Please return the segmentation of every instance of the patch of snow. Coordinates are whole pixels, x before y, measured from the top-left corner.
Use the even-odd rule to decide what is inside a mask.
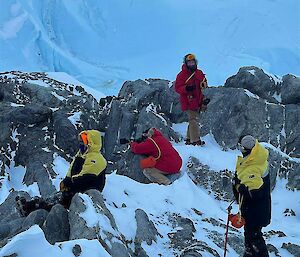
[[[52,180],[52,184],[55,186],[56,190],[59,190],[59,186],[60,182],[64,179],[66,175],[70,165],[70,163],[68,162],[62,157],[56,154],[54,154],[53,157],[53,165],[52,167],[55,173],[57,174],[55,178],[54,179],[50,179]]]
[[[280,104],[282,102],[281,93],[280,94],[274,93],[272,97],[275,98]]]
[[[260,99],[260,97],[258,95],[254,94],[248,90],[246,89],[244,89],[244,91],[248,96],[256,99]]]
[[[26,105],[22,104],[13,103],[9,104],[12,106],[10,107],[23,107]]]
[[[67,100],[66,99],[66,98],[57,94],[56,92],[52,91],[51,94],[57,98],[61,101]]]
[[[253,69],[249,70],[246,71],[248,72],[254,76],[257,76],[255,74],[255,70]]]
[[[51,86],[45,82],[41,80],[29,80],[26,82],[33,84],[44,87],[48,88]]]
[[[68,118],[72,124],[73,124],[76,129],[78,127],[76,126],[80,123],[80,119],[82,112],[74,112],[73,115],[69,116]]]
[[[14,237],[7,245],[0,249],[0,256],[8,256],[16,253],[18,257],[41,257],[39,256],[48,257],[74,257],[72,250],[75,245],[76,244],[80,245],[82,251],[79,257],[88,257],[93,256],[110,257],[110,256],[103,247],[98,240],[91,240],[81,239],[64,242],[57,243],[52,245],[47,241],[44,234],[42,230],[38,225],[35,225],[30,228]]]

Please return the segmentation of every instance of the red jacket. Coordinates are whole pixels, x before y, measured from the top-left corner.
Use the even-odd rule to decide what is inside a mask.
[[[152,138],[157,144],[161,151],[161,157],[157,161],[155,168],[162,171],[172,174],[180,171],[182,164],[182,160],[178,152],[174,149],[172,145],[158,130],[154,129],[154,133]],[[155,157],[159,156],[158,150],[154,143],[148,138],[146,140],[140,143],[134,142],[131,143],[131,151],[136,154],[143,154]]]
[[[182,67],[182,71],[177,75],[175,83],[175,88],[176,92],[180,94],[180,97],[181,107],[183,111],[190,110],[196,111],[202,106],[203,96],[200,84],[201,84],[202,81],[205,81],[205,76],[201,70],[197,69],[195,73],[191,79],[186,83],[185,83],[187,79],[191,76],[192,72],[188,70],[185,64],[183,64]],[[194,85],[197,87],[192,91],[190,92],[186,91],[186,85]]]

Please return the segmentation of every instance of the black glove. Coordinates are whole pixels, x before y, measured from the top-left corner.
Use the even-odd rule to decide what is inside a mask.
[[[71,178],[69,177],[65,177],[62,182],[63,182],[64,186],[67,188],[71,188],[73,183],[72,182]]]
[[[236,173],[232,180],[233,187],[234,186],[236,186],[242,182],[238,179]]]
[[[134,141],[134,142],[139,143],[140,143],[146,140],[148,138],[145,136],[143,136],[135,140]]]
[[[196,86],[194,85],[187,85],[185,88],[187,92],[191,92],[191,91],[195,90]]]
[[[237,189],[240,195],[241,195],[245,198],[250,198],[251,196],[250,192],[247,187],[243,184],[239,184]]]
[[[129,140],[125,138],[122,138],[119,140],[120,144],[128,144],[130,141]]]

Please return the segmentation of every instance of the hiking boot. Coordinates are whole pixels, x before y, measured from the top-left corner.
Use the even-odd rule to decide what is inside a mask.
[[[24,217],[28,216],[31,212],[39,208],[39,199],[37,198],[35,198],[32,200],[27,201],[26,198],[21,196],[22,197],[18,196],[15,198],[17,210],[19,211],[20,215]]]
[[[200,146],[205,145],[205,142],[201,140],[199,140],[190,144],[194,145],[192,146]]]
[[[185,142],[186,145],[191,145],[192,144],[190,140],[191,139],[186,139]]]

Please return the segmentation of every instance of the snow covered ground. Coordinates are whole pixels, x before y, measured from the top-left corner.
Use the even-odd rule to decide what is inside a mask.
[[[91,87],[105,90],[106,94],[117,93],[123,82],[128,79],[133,80],[140,78],[162,78],[173,80],[180,68],[183,56],[190,51],[198,56],[200,66],[207,75],[210,85],[222,85],[227,77],[236,73],[239,67],[253,65],[260,67],[269,72],[279,75],[290,73],[300,75],[300,23],[299,19],[300,5],[299,0],[230,0],[226,1],[214,0],[191,0],[183,2],[179,0],[156,0],[148,1],[126,0],[97,1],[89,0],[34,1],[20,0],[2,0],[0,12],[0,71],[13,70],[57,72],[65,72]]]
[[[175,213],[193,220],[196,230],[195,237],[199,240],[205,241],[222,256],[224,251],[207,238],[207,230],[214,229],[223,234],[225,232],[223,228],[202,222],[202,218],[210,218],[221,219],[225,223],[227,216],[226,209],[229,203],[222,201],[217,201],[204,189],[197,187],[186,173],[186,165],[190,156],[193,156],[216,171],[224,169],[234,170],[236,157],[240,153],[236,150],[222,151],[221,147],[217,144],[211,135],[207,135],[204,139],[206,143],[204,147],[185,146],[183,142],[174,143],[174,147],[178,150],[184,161],[181,177],[169,186],[165,186],[154,184],[141,184],[127,177],[118,175],[114,173],[107,176],[107,181],[103,193],[107,205],[114,217],[121,233],[125,235],[127,239],[134,239],[136,230],[135,210],[139,208],[144,210],[155,225],[159,233],[164,236],[150,246],[143,243],[143,247],[151,257],[161,256],[168,257],[176,256],[171,253],[167,246],[168,234],[173,230],[167,219],[166,212]],[[38,257],[42,255],[46,257],[55,256],[73,257],[71,250],[75,244],[80,244],[83,248],[82,256],[109,256],[97,240],[77,240],[50,245],[46,240],[42,231],[37,225],[13,238],[7,245],[0,250],[0,256],[7,255],[17,251],[19,257],[27,256]],[[299,243],[300,234],[299,225],[300,220],[299,216],[285,216],[284,211],[288,208],[300,214],[300,192],[294,192],[286,190],[284,180],[278,180],[272,195],[272,224],[265,228],[265,232],[272,230],[285,232],[286,237],[281,238],[273,235],[268,241],[278,248],[281,256],[286,257],[293,256],[280,247],[284,242]],[[88,200],[88,196],[82,195],[88,208],[84,216],[90,226],[97,222],[106,227],[106,223],[95,211],[93,206]],[[67,162],[58,156],[54,162],[56,170],[66,173]],[[183,135],[187,124],[183,123],[174,125],[174,129]],[[230,247],[228,257],[234,257],[238,256]],[[54,185],[58,185],[59,179],[65,175],[60,173],[59,178],[53,180]],[[194,213],[192,207],[202,212],[202,217]],[[4,200],[2,192],[4,187],[0,190],[0,203]],[[205,257],[213,256],[208,253]],[[238,207],[234,206],[234,213]]]

